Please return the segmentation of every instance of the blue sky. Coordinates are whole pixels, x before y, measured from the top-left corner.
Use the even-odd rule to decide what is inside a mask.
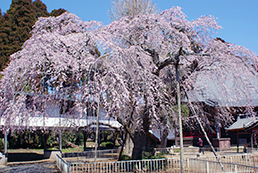
[[[154,0],[158,7],[160,11],[171,8],[173,6],[180,6],[183,12],[188,16],[188,20],[196,19],[202,15],[212,15],[217,18],[218,24],[224,28],[219,30],[217,35],[214,37],[220,37],[226,41],[239,45],[241,45],[253,51],[258,55],[258,0]],[[85,21],[90,20],[94,20],[101,21],[105,24],[111,23],[107,13],[110,8],[110,0],[42,0],[47,6],[48,11],[50,12],[54,9],[63,8],[75,14]],[[6,12],[9,8],[12,0],[0,0],[0,7],[2,12]]]

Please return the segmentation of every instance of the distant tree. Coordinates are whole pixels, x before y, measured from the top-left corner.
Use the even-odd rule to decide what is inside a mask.
[[[8,59],[9,55],[13,53],[10,47],[9,34],[10,36],[11,29],[9,25],[10,20],[10,16],[6,13],[5,14],[0,16],[0,71],[7,65],[8,61]]]
[[[112,21],[114,20],[118,20],[122,17],[123,17],[127,16],[132,17],[136,16],[140,14],[154,14],[158,12],[156,5],[151,1],[153,0],[111,0],[111,8],[109,12],[109,16]]]
[[[24,42],[30,37],[30,34],[31,28],[34,24],[37,18],[36,17],[36,13],[34,5],[31,2],[31,0],[13,0],[9,10],[6,12],[9,14],[10,18],[10,25],[11,31],[9,37],[10,45],[11,52],[15,52],[19,50]]]
[[[7,12],[7,14],[1,15],[0,28],[0,40],[1,38],[0,47],[0,72],[5,67],[8,62],[9,56],[15,52],[21,49],[24,42],[31,36],[30,32],[38,17],[58,16],[67,10],[63,10],[65,9],[53,10],[50,15],[47,11],[47,6],[40,0],[36,0],[32,2],[29,0],[12,0],[10,8]]]
[[[64,13],[65,11],[66,13],[66,10],[61,8],[57,9],[59,10],[54,9],[50,14],[50,16],[58,16]]]
[[[36,11],[36,15],[37,19],[39,17],[48,17],[49,15],[48,11],[47,13],[47,8],[45,4],[44,3],[43,4],[41,0],[35,0],[33,3],[35,7]]]

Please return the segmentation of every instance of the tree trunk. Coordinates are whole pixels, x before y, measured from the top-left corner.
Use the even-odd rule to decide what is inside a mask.
[[[89,133],[87,131],[83,131],[83,139],[84,151],[86,151],[86,147],[87,149],[86,145],[87,146],[86,144]]]
[[[122,159],[122,155],[126,141],[127,137],[129,137],[129,134],[128,136],[126,131],[125,135],[122,131],[122,141],[123,141],[119,155],[118,160],[119,161],[123,160]]]
[[[114,132],[113,133],[112,141],[115,146],[117,139],[120,132],[117,130]]]
[[[135,133],[133,141],[134,145],[132,156],[132,159],[138,160],[136,159],[141,159],[142,155],[142,153],[144,149],[146,142],[146,133],[143,131],[139,131],[141,132],[137,132]]]
[[[130,156],[128,157],[132,157],[133,147],[134,149],[134,144],[131,138],[130,139],[130,135],[128,133],[124,134],[126,135],[124,143],[125,143],[124,150],[125,155]]]
[[[50,135],[51,131],[50,131],[46,134],[45,132],[43,135],[43,144],[44,150],[47,150],[47,141]]]
[[[166,126],[163,130],[161,140],[161,148],[166,148],[167,144],[168,128]]]

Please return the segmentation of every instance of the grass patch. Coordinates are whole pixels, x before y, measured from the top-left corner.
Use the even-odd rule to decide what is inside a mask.
[[[44,149],[8,149],[8,153],[34,153],[43,154],[44,153]]]
[[[62,153],[69,153],[76,152],[80,152],[84,151],[83,146],[79,146],[79,148],[66,148],[62,149]]]

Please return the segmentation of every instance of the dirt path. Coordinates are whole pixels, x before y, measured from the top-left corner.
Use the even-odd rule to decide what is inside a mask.
[[[46,161],[44,162],[27,163],[13,164],[9,164],[6,166],[1,166],[0,169],[0,173],[59,173],[59,171],[56,166],[56,162],[54,161]]]

